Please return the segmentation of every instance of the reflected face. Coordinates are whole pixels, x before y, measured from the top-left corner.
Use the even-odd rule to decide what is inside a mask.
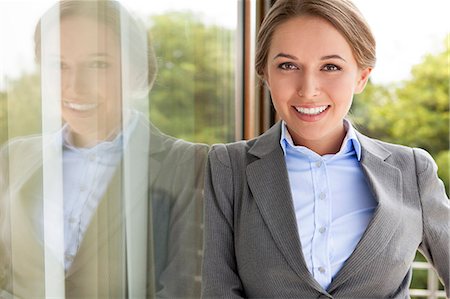
[[[316,17],[302,16],[287,21],[278,26],[273,35],[267,61],[265,73],[265,79],[270,90],[275,108],[281,118],[286,122],[289,131],[297,145],[322,144],[329,148],[339,146],[345,133],[343,121],[351,106],[353,95],[362,91],[370,73],[370,69],[360,70],[349,45],[343,36],[331,24],[324,20]]]
[[[122,108],[121,110],[120,57],[121,53],[117,36],[115,32],[105,24],[83,17],[67,17],[61,21],[60,28],[61,32],[60,37],[60,56],[56,57],[61,73],[61,91],[62,117],[69,125],[76,139],[88,139],[92,142],[109,139],[115,136],[121,125]]]

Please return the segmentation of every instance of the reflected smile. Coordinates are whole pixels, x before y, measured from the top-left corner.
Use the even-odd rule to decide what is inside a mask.
[[[68,101],[63,101],[64,108],[65,107],[73,110],[80,111],[87,111],[95,109],[98,105],[97,103],[89,104],[81,104]]]

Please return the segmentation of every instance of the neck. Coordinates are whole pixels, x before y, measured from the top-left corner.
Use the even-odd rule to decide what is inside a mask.
[[[343,124],[342,126],[336,130],[331,134],[327,135],[320,139],[314,139],[294,138],[291,133],[293,141],[296,146],[303,146],[313,151],[321,156],[329,154],[334,154],[338,153],[342,145],[344,139],[346,135],[346,130]]]
[[[88,148],[93,147],[98,144],[104,141],[112,141],[120,132],[120,130],[115,130],[109,133],[103,132],[95,132],[87,134],[80,134],[76,132],[72,131],[70,131],[70,140],[73,145],[79,148]]]

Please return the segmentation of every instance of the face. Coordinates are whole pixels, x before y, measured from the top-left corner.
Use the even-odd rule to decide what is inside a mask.
[[[358,66],[351,49],[344,37],[328,22],[320,18],[304,16],[289,20],[278,26],[273,35],[265,69],[265,79],[272,96],[274,107],[279,115],[286,123],[295,145],[303,145],[322,154],[326,153],[337,152],[345,135],[343,120],[349,111],[354,93],[362,92],[372,69],[361,70]]]
[[[113,137],[121,127],[121,90],[120,77],[121,73],[120,66],[120,49],[116,35],[109,27],[100,22],[84,17],[69,17],[62,20],[60,26],[60,54],[53,55],[53,65],[60,69],[61,79],[61,101],[62,117],[68,124],[76,140],[82,143],[93,143]]]

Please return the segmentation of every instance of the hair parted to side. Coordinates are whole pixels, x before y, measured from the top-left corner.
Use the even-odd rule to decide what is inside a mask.
[[[127,33],[131,44],[130,62],[137,67],[143,67],[144,62],[146,62],[147,83],[150,89],[155,80],[157,72],[157,63],[156,56],[149,37],[143,25],[117,1],[113,0],[61,0],[49,9],[40,19],[36,26],[34,35],[35,49],[35,56],[37,61],[40,62],[41,48],[41,21],[56,10],[59,12],[59,22],[67,18],[80,16],[89,18],[99,23],[102,23],[109,27],[117,36],[118,41],[120,42],[121,36],[122,24],[126,24]]]
[[[376,58],[376,43],[368,24],[356,6],[349,0],[277,0],[268,13],[262,23],[257,38],[255,70],[259,76],[263,77],[267,63],[267,58],[271,44],[273,34],[279,25],[293,18],[303,16],[319,17],[329,22],[344,36],[351,48],[358,66],[362,69],[375,66]]]

